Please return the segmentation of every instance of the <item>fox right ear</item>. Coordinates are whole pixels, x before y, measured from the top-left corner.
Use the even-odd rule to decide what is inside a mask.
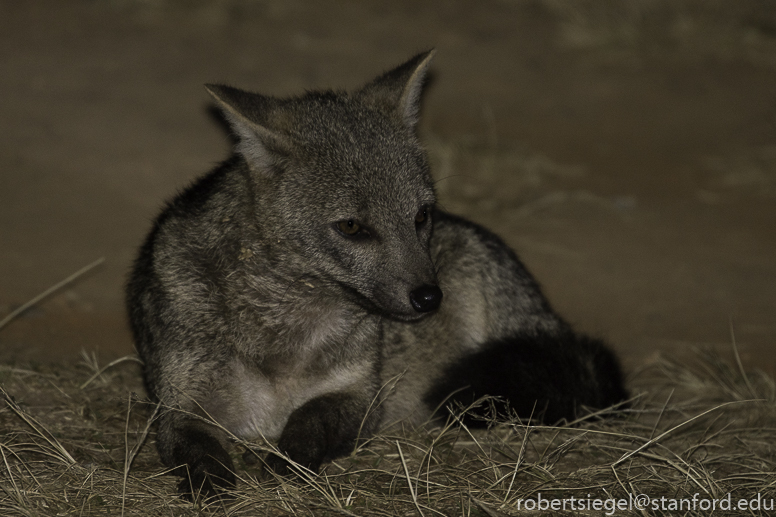
[[[267,123],[270,118],[270,113],[278,102],[274,99],[227,86],[210,84],[204,86],[224,114],[232,129],[239,138],[235,150],[243,156],[251,169],[264,174],[271,174],[278,164],[288,156],[291,147],[285,137],[269,128]]]
[[[359,94],[368,100],[384,109],[397,113],[408,127],[413,127],[417,124],[420,107],[420,98],[423,85],[430,62],[435,53],[433,49],[417,55],[401,65],[389,71],[375,79],[360,90]]]

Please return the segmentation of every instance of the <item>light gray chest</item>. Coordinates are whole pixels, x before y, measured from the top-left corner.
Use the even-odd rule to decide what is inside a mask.
[[[353,390],[364,378],[366,365],[356,365],[352,364],[345,368],[334,368],[324,374],[309,375],[302,372],[295,372],[270,378],[236,361],[232,366],[230,383],[232,387],[225,396],[213,401],[211,412],[218,422],[238,437],[244,439],[264,438],[274,440],[279,437],[291,413],[308,401],[325,394]]]

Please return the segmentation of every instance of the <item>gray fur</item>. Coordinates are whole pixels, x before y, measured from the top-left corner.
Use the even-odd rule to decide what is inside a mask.
[[[503,242],[477,226],[434,209],[435,195],[425,153],[415,134],[421,87],[433,52],[423,53],[354,92],[315,92],[289,99],[270,98],[224,86],[207,86],[239,139],[234,156],[173,200],[160,215],[135,264],[127,290],[130,318],[149,393],[170,407],[160,419],[157,443],[163,461],[183,476],[182,493],[212,492],[234,484],[233,466],[223,447],[224,435],[196,418],[207,414],[240,438],[273,438],[292,459],[317,470],[321,463],[347,452],[357,438],[397,421],[423,422],[434,410],[423,398],[450,364],[494,340],[539,332],[562,335],[569,327],[551,310],[530,276]],[[438,286],[444,297],[438,312],[419,311],[410,299],[420,286]],[[355,222],[369,233],[348,237],[337,223]],[[267,462],[278,472],[285,472],[285,462],[272,456]]]

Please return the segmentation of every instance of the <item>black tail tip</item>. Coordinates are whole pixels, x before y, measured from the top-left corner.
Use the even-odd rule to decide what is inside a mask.
[[[551,424],[573,421],[593,411],[614,407],[624,410],[628,396],[619,362],[613,352],[600,340],[569,332],[559,334],[540,333],[531,335],[521,335],[488,343],[478,351],[463,357],[449,367],[426,395],[425,400],[428,407],[446,413],[451,406],[467,407],[482,397],[496,397],[491,403],[471,410],[464,421],[468,425],[483,425],[488,419],[515,416]]]

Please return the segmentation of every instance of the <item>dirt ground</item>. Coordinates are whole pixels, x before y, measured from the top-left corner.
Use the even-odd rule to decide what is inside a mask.
[[[124,316],[122,286],[135,251],[164,200],[228,155],[230,142],[212,114],[203,83],[222,82],[280,96],[318,87],[352,88],[425,48],[438,48],[424,102],[421,131],[434,163],[442,206],[493,228],[513,246],[542,284],[555,307],[580,329],[608,338],[632,371],[661,351],[680,352],[698,344],[730,352],[734,338],[745,364],[776,374],[776,7],[773,1],[671,0],[598,1],[538,0],[326,2],[277,1],[49,0],[0,3],[0,318],[48,287],[101,256],[104,264],[0,329],[0,360],[70,361],[82,350],[97,351],[103,361],[133,351]]]

